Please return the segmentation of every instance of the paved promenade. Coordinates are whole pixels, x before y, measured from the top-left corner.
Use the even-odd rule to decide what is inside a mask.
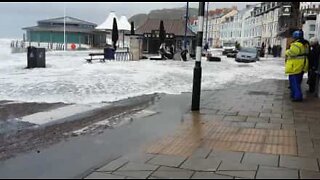
[[[304,102],[291,102],[289,96],[288,82],[283,80],[266,80],[244,86],[235,86],[231,88],[212,91],[202,92],[201,107],[200,113],[189,112],[183,115],[180,126],[173,132],[150,143],[146,143],[139,152],[124,155],[94,170],[86,179],[95,178],[146,178],[150,179],[165,178],[208,178],[212,179],[217,178],[221,179],[246,178],[251,179],[258,178],[320,178],[319,166],[320,154],[320,100],[306,93],[306,87],[304,87],[305,98]]]

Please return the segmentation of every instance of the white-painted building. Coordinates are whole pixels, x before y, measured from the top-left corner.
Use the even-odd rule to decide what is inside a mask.
[[[254,16],[254,10],[256,9],[260,9],[261,5],[262,4],[258,4],[255,6],[254,7],[250,13],[251,13],[251,17],[254,18],[254,28],[253,32],[254,30],[254,35],[253,39],[255,46],[260,47],[261,47],[262,43],[261,40],[262,42],[262,36],[263,20],[263,16]]]
[[[212,32],[210,33],[209,34],[209,39],[212,39],[212,42],[211,47],[221,47],[220,31],[221,23],[221,19],[222,21],[221,17],[224,15],[222,14],[217,14],[219,15],[215,15],[210,18],[209,21],[212,28]]]
[[[243,14],[242,27],[241,39],[242,44],[240,44],[241,46],[246,47],[251,47],[255,44],[253,39],[254,35],[253,31],[255,26],[254,27],[253,19],[254,19],[251,14],[252,14],[253,8],[251,8]]]
[[[223,47],[223,43],[234,43],[236,42],[234,38],[235,36],[232,34],[234,26],[233,19],[234,21],[234,17],[238,12],[238,10],[236,9],[231,10],[231,11],[220,18],[221,19],[220,24],[221,22],[220,29],[220,34],[221,44]]]
[[[225,18],[225,22],[221,24],[221,30],[220,28],[221,34],[221,38],[222,44],[227,43],[225,42],[230,42],[235,43],[235,38],[234,40],[233,36],[232,32],[233,34],[234,22],[233,24],[234,20],[234,16],[230,16]]]
[[[233,34],[232,38],[234,38],[236,42],[237,42],[241,45],[239,46],[244,46],[244,35],[245,33],[244,29],[246,29],[247,24],[245,24],[245,21],[250,15],[251,10],[252,12],[253,6],[245,6],[247,7],[239,11],[238,12],[234,17],[233,23],[232,36]]]
[[[222,47],[224,42],[231,43],[239,42],[241,47],[261,47],[264,43],[265,48],[281,45],[283,51],[285,47],[284,39],[286,39],[290,30],[299,22],[299,18],[296,17],[296,13],[290,13],[287,17],[286,12],[286,7],[294,5],[290,2],[263,2],[250,6],[246,6],[246,8],[239,11],[237,9],[233,9],[225,13],[215,14],[215,16],[209,16],[208,25],[208,39],[210,47]],[[305,26],[308,26],[309,34],[317,34],[317,29],[320,30],[320,19],[316,26],[312,26],[317,23],[314,21],[307,22]],[[296,7],[292,11],[296,12]]]
[[[240,11],[234,16],[233,20],[232,24],[233,23],[232,27],[233,27],[231,31],[232,35],[231,37],[233,37],[236,42],[241,44],[241,37],[242,23],[242,19],[243,11],[244,10]]]
[[[303,15],[310,14],[318,14],[320,10],[320,2],[300,2],[300,10],[302,11]]]
[[[304,32],[304,38],[308,40],[313,37],[316,36],[318,36],[319,32],[317,29],[317,17],[320,12],[320,2],[301,2],[300,5],[300,10],[303,16],[303,23],[302,28]]]
[[[312,15],[312,16],[305,17],[308,18],[305,22],[302,27],[302,29],[304,32],[304,38],[307,40],[311,40],[309,39],[315,36],[316,36],[316,15]]]
[[[316,27],[315,25],[316,30],[316,34],[315,35],[318,39],[319,41],[320,37],[320,15],[319,13],[316,17],[316,25],[315,23]]]
[[[235,8],[229,8],[231,9],[225,8],[221,9],[217,9],[209,11],[208,26],[208,39],[210,47],[221,47],[222,43],[221,44],[220,32],[222,23],[224,19],[223,16],[227,14]]]
[[[280,8],[278,2],[263,2],[265,3],[261,3],[260,10],[261,13],[258,13],[257,15],[259,23],[261,23],[261,43],[264,43],[266,47],[275,45],[279,45],[280,43],[279,38],[278,40],[277,35],[279,32],[278,24]]]
[[[209,20],[209,16],[208,18],[205,12],[205,16],[202,18],[204,18],[203,31],[203,45],[207,42],[208,38],[208,34],[207,31],[210,32],[209,25],[210,27],[208,20]],[[207,27],[208,24],[208,29]]]

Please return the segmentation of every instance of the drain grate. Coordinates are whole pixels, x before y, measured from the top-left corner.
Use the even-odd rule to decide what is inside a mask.
[[[264,96],[273,95],[269,93],[270,92],[260,91],[249,91],[248,94],[251,95],[266,95]]]

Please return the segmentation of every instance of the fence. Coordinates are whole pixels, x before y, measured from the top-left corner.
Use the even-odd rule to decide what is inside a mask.
[[[15,40],[17,41],[11,41],[10,47],[13,49],[24,49],[28,47],[28,46],[32,46],[40,48],[46,48],[46,50],[64,50],[64,44],[62,43],[58,43],[38,42],[29,42],[21,41]],[[89,48],[89,46],[87,45],[82,44],[78,44],[78,48]],[[71,44],[67,44],[67,49],[71,49]]]
[[[133,60],[133,54],[130,52],[116,52],[115,55],[115,60],[125,61],[128,60]]]

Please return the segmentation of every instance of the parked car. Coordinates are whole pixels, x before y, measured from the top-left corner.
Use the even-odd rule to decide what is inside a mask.
[[[236,50],[235,43],[224,43],[223,46],[223,50],[222,55],[227,55],[229,53],[234,53]]]
[[[255,62],[259,60],[259,56],[258,49],[256,48],[241,48],[239,52],[237,54],[235,60],[238,62]]]
[[[228,52],[226,55],[227,57],[236,58],[236,56],[238,52],[237,50],[233,50],[235,51]]]

